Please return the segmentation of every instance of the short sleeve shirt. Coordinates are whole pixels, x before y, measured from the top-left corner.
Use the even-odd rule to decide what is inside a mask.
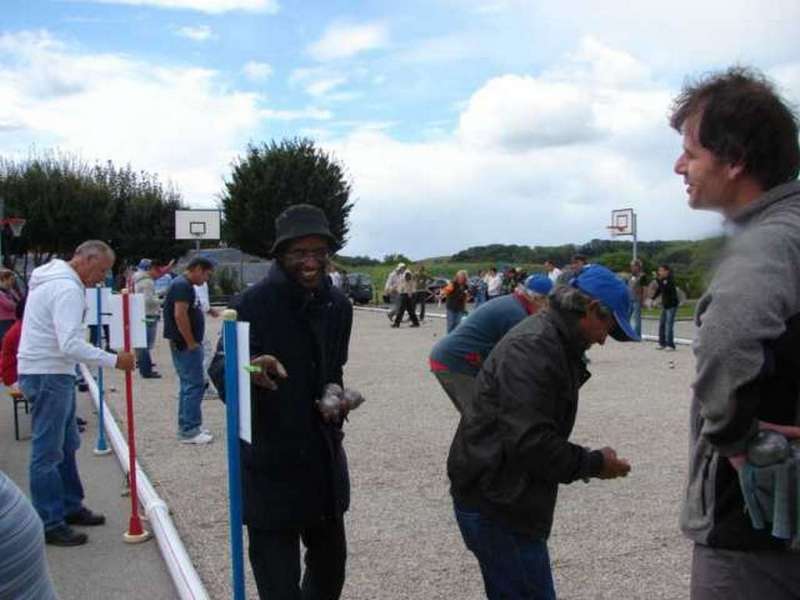
[[[202,343],[204,332],[204,318],[203,313],[199,305],[193,284],[182,274],[173,280],[167,292],[163,307],[164,329],[164,337],[175,342],[180,350],[186,348],[186,342],[178,329],[174,314],[175,302],[186,302],[188,306],[188,314],[193,335],[197,343]]]

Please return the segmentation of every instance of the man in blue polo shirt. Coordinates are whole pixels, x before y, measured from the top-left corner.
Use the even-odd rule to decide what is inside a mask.
[[[461,412],[466,396],[472,392],[474,381],[483,362],[497,342],[515,325],[530,315],[547,305],[547,295],[551,291],[553,284],[547,276],[532,276],[522,285],[518,286],[512,294],[492,299],[478,308],[452,332],[438,341],[431,352],[429,360],[431,370],[457,409]]]
[[[203,353],[204,315],[198,303],[194,286],[207,282],[213,271],[214,265],[207,257],[197,256],[190,260],[183,274],[175,278],[169,288],[163,305],[164,327],[164,337],[169,340],[173,362],[180,381],[178,416],[178,436],[181,442],[192,444],[207,444],[213,440],[213,436],[206,430],[202,428],[202,418],[201,405],[204,393]]]

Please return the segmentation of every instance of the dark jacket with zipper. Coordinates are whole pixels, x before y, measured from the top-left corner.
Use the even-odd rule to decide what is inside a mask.
[[[245,524],[262,529],[297,529],[311,525],[325,518],[342,515],[348,508],[350,491],[346,456],[342,444],[343,434],[340,424],[328,424],[323,421],[315,403],[321,397],[324,386],[330,382],[342,385],[343,367],[347,359],[352,320],[352,307],[348,300],[324,278],[319,288],[311,293],[289,278],[275,260],[264,279],[244,292],[237,304],[238,320],[250,322],[250,352],[253,357],[264,354],[274,355],[286,369],[289,378],[279,381],[276,392],[252,385],[252,444],[241,443],[242,480]]]
[[[452,495],[460,506],[475,510],[517,532],[543,539],[550,534],[559,483],[567,483],[598,475],[602,468],[602,453],[570,443],[568,439],[576,419],[579,389],[590,377],[582,359],[586,346],[580,337],[576,317],[551,308],[525,319],[509,331],[490,353],[476,380],[476,393],[465,408],[449,453],[448,466]]]
[[[800,182],[794,181],[774,188],[746,206],[730,219],[736,230],[727,245],[708,289],[698,302],[695,319],[698,329],[694,345],[696,372],[691,409],[689,475],[681,516],[681,526],[685,534],[695,542],[713,547],[744,551],[786,549],[786,542],[771,537],[770,529],[755,531],[747,514],[737,474],[727,458],[746,451],[748,443],[757,433],[759,420],[786,425],[798,424],[800,395]]]
[[[671,273],[665,278],[659,278],[656,280],[658,286],[654,295],[653,296],[654,299],[661,296],[662,300],[662,307],[666,309],[678,307],[679,301],[676,285],[675,285],[673,276]]]

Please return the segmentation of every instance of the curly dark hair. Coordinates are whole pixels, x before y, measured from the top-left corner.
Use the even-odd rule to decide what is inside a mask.
[[[712,73],[687,83],[673,102],[670,125],[680,133],[686,121],[697,114],[701,115],[698,136],[700,144],[728,164],[743,164],[746,173],[755,178],[765,190],[797,179],[800,168],[800,148],[798,144],[798,119],[792,108],[780,97],[772,83],[758,70],[735,65],[723,72]]]

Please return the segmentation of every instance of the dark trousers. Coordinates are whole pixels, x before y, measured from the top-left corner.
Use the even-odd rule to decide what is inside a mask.
[[[419,307],[419,320],[425,320],[426,304],[428,295],[428,291],[416,291],[414,298],[415,310],[418,305]]]
[[[460,413],[463,413],[466,403],[470,402],[473,396],[475,387],[475,376],[447,371],[436,371],[434,374],[437,380]]]
[[[398,327],[402,319],[405,311],[407,311],[410,319],[414,325],[420,325],[414,310],[414,304],[412,295],[404,293],[400,295],[400,307],[394,321],[394,325]]]
[[[261,600],[339,600],[344,582],[346,557],[347,552],[343,517],[339,517],[326,519],[311,527],[300,530],[262,530],[248,526],[249,542],[249,557]],[[301,584],[300,539],[306,548],[305,559],[305,569]]]
[[[677,307],[670,308],[664,308],[662,310],[659,322],[659,346],[666,347],[675,348],[674,335],[674,327]]]
[[[489,600],[556,600],[556,597],[546,540],[531,537],[510,530],[475,510],[466,509],[455,503],[455,513],[457,522],[466,546],[477,558],[483,578],[486,595]]]
[[[800,569],[798,569],[798,554],[789,552],[747,552],[718,549],[696,544],[693,553],[690,598],[694,600],[795,600],[800,597]]]

